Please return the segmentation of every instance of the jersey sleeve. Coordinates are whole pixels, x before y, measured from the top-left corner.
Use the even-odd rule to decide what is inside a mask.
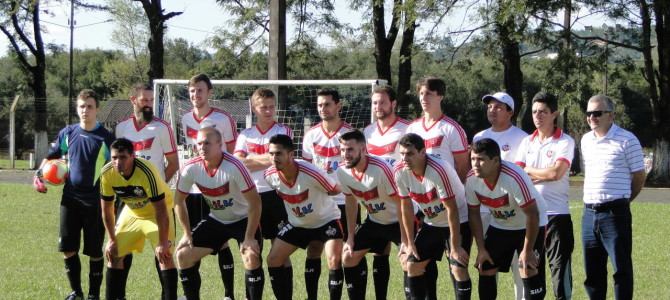
[[[106,201],[113,201],[115,197],[115,195],[112,184],[111,171],[111,165],[107,164],[104,168],[109,170],[107,172],[103,172],[100,178],[100,190],[101,198]]]
[[[521,208],[524,208],[536,201],[533,193],[531,189],[534,189],[534,185],[528,176],[523,172],[516,173],[516,174],[506,177],[514,181],[510,186],[510,195],[517,203]]]
[[[178,152],[177,151],[176,142],[175,144],[174,136],[173,132],[169,125],[163,121],[160,121],[164,124],[164,128],[159,134],[160,141],[163,151],[163,153],[166,155],[174,153]]]
[[[230,160],[235,167],[235,176],[231,177],[235,179],[235,182],[242,193],[245,193],[250,190],[256,188],[255,184],[249,172],[242,162],[235,157],[230,156]]]
[[[434,177],[434,184],[437,190],[438,195],[441,201],[449,201],[455,199],[455,193],[452,184],[457,184],[456,182],[452,182],[448,176],[445,169],[438,167],[434,169],[438,176]]]
[[[409,187],[408,183],[404,177],[402,173],[402,170],[398,169],[396,169],[394,173],[394,179],[398,191],[398,195],[402,198],[409,198]]]
[[[346,180],[346,178],[348,175],[342,166],[341,166],[339,167],[338,167],[336,171],[335,171],[343,194],[347,195],[347,196],[352,194],[351,190],[347,184],[345,184]]]
[[[193,164],[188,164],[190,165],[186,165],[179,170],[177,183],[176,188],[179,192],[187,194],[191,189],[194,183],[193,171]]]
[[[477,179],[473,175],[469,177],[466,179],[465,190],[466,199],[468,206],[476,207],[481,205],[479,204],[481,204],[475,193],[475,187],[477,183]]]
[[[286,135],[288,135],[292,140],[294,137],[294,135],[292,129],[288,126],[284,125],[284,126],[286,130]]]
[[[312,139],[310,131],[308,131],[305,135],[303,139],[302,146],[302,158],[308,161],[312,161],[314,152],[313,154],[314,149],[313,148]]]
[[[313,166],[300,166],[300,170],[306,173],[312,181],[312,186],[316,187],[324,192],[328,193],[333,192],[337,184],[334,180],[323,171]]]
[[[55,140],[53,144],[50,148],[47,155],[46,159],[60,159],[68,153],[68,140],[70,129],[69,125],[60,131]]]
[[[387,162],[382,159],[382,166],[380,166],[382,173],[380,176],[380,185],[386,193],[386,194],[390,196],[394,196],[398,194],[398,189],[396,184],[394,178],[391,168]]]
[[[521,142],[518,149],[517,150],[516,156],[514,159],[514,163],[522,167],[522,168],[526,167],[527,160],[528,146],[530,141],[530,137],[525,137]]]
[[[449,145],[452,153],[462,153],[467,151],[468,149],[467,136],[464,130],[461,126],[454,122],[452,126],[451,132],[448,134],[449,140]]]
[[[244,155],[245,157],[248,153],[248,150],[246,140],[247,135],[246,130],[243,130],[238,137],[234,148],[234,153],[239,153]]]
[[[556,161],[563,161],[567,163],[570,166],[574,157],[574,150],[575,146],[574,141],[572,138],[566,138],[557,144],[556,155]]]
[[[186,145],[190,144],[189,139],[187,132],[188,128],[187,124],[186,119],[187,114],[183,114],[181,118],[181,126],[183,139],[183,144],[187,144]]]
[[[237,138],[237,129],[236,124],[234,120],[230,115],[226,115],[227,117],[227,121],[223,121],[227,124],[221,124],[223,125],[222,129],[222,133],[225,144],[229,144],[234,143],[236,138]]]

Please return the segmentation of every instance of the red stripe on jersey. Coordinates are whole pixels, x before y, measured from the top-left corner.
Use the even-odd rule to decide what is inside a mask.
[[[450,198],[455,197],[455,193],[454,193],[450,183],[449,177],[448,176],[446,170],[443,169],[443,166],[433,160],[428,156],[426,156],[427,160],[427,164],[431,166],[437,173],[439,175],[443,185],[447,194],[447,198]]]
[[[380,198],[379,197],[379,195],[377,187],[374,187],[373,189],[366,191],[360,191],[350,187],[348,188],[351,190],[354,195],[367,201]]]
[[[398,142],[397,141],[386,145],[378,146],[368,143],[367,147],[368,153],[375,155],[381,156],[389,153],[393,153],[395,150]]]
[[[507,166],[503,165],[501,165],[501,172],[509,175],[513,178],[520,188],[521,191],[524,198],[524,203],[531,200],[531,195],[528,187],[523,179],[520,174],[516,173],[514,170]]]
[[[456,130],[458,134],[461,141],[462,146],[463,145],[465,150],[459,151],[459,153],[467,150],[467,144],[468,146],[467,138],[466,134],[463,128],[454,120],[448,117],[443,115],[442,120],[443,120],[452,125]]]
[[[249,152],[256,154],[264,154],[268,152],[269,148],[269,143],[267,144],[259,144],[248,142],[247,143],[247,147],[249,150]]]
[[[269,167],[271,168],[265,170],[264,173],[264,177],[268,177],[272,175],[273,174],[274,174],[278,173],[277,169],[273,166]]]
[[[226,152],[223,152],[225,160],[230,162],[237,167],[237,168],[241,174],[245,182],[246,186],[250,187],[255,185],[248,171],[241,162],[241,161],[232,155]]]
[[[395,193],[397,193],[397,186],[394,179],[393,173],[386,162],[380,159],[373,157],[368,156],[368,159],[369,163],[378,167],[383,170],[384,174],[387,178],[387,179]]]
[[[177,151],[177,145],[176,147],[175,137],[172,130],[171,126],[164,120],[157,117],[154,117],[154,120],[161,122],[168,130],[168,133],[170,137],[170,141],[171,151],[167,151],[167,152],[172,153]]]
[[[498,208],[509,205],[509,195],[507,194],[504,195],[496,198],[491,198],[480,194],[476,192],[475,193],[475,194],[480,203],[493,208]]]
[[[437,199],[437,193],[434,187],[433,189],[426,193],[415,193],[410,191],[409,194],[410,198],[417,202],[426,204],[431,202]]]
[[[334,190],[335,186],[330,185],[328,181],[322,174],[317,171],[310,169],[309,167],[298,164],[298,170],[303,172],[309,176],[313,178],[323,186],[325,190],[330,192],[330,191]]]
[[[316,154],[323,157],[331,157],[340,155],[340,151],[339,147],[329,147],[321,146],[315,143],[313,145],[315,154]]]
[[[133,145],[134,151],[138,151],[147,150],[152,148],[153,142],[155,138],[153,137],[147,139],[146,140],[138,141],[133,142]]]
[[[427,150],[428,149],[437,147],[441,147],[440,146],[442,143],[444,136],[439,136],[434,138],[426,139],[424,140],[424,144]]]
[[[198,138],[197,137],[198,130],[187,126],[186,130],[186,134],[189,138],[194,139]]]
[[[229,194],[230,192],[230,186],[229,182],[226,182],[226,183],[218,187],[213,188],[209,188],[197,183],[196,184],[196,185],[203,195],[213,197],[218,197]]]
[[[282,198],[285,202],[287,202],[291,204],[295,204],[300,203],[308,199],[309,197],[309,190],[306,190],[299,194],[291,195],[283,193],[282,192],[278,190],[277,192],[278,196]]]

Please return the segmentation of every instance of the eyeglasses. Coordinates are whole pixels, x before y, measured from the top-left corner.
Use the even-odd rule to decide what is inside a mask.
[[[612,111],[587,111],[586,114],[587,117],[589,117],[593,116],[597,118],[597,117],[601,117],[603,114],[604,113],[608,113]]]

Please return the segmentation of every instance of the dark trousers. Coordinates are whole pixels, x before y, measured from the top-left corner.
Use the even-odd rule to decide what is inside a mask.
[[[615,299],[632,299],[633,291],[632,237],[632,218],[628,199],[619,199],[602,205],[585,205],[582,223],[582,234],[586,279],[584,283],[589,299],[606,299],[607,287],[607,262],[608,256],[613,266],[613,272]]]
[[[570,214],[560,214],[558,215],[552,215],[548,216],[548,223],[546,227],[545,246],[546,255],[550,270],[554,295],[557,300],[566,300],[572,298],[572,282],[571,257],[574,247],[573,225]]]

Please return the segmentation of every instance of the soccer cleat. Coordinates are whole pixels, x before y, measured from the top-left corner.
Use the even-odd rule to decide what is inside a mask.
[[[83,300],[83,295],[79,294],[78,294],[74,291],[73,291],[64,299],[67,300]]]

